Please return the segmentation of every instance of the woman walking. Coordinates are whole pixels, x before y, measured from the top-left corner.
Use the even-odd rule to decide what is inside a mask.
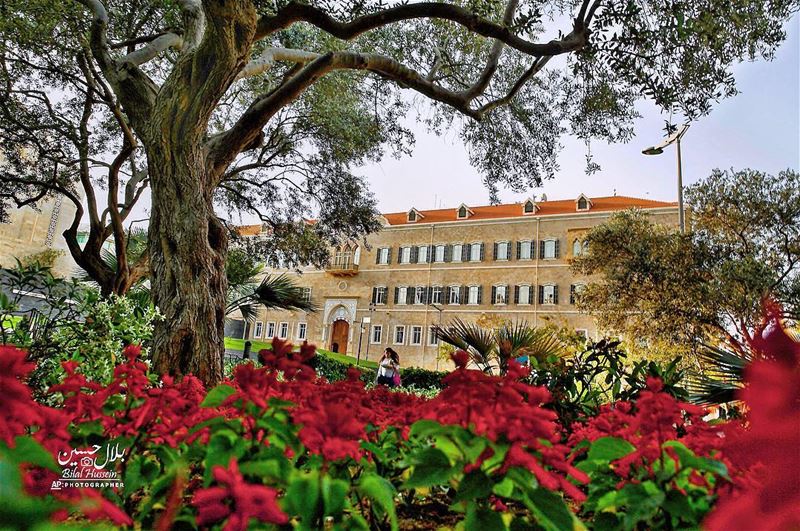
[[[382,356],[379,362],[377,384],[385,385],[393,388],[400,385],[400,365],[399,355],[391,348],[387,347],[384,351]]]

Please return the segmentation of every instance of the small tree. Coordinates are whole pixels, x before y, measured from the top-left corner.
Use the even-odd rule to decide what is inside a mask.
[[[458,129],[495,200],[500,185],[523,189],[553,175],[561,134],[615,141],[630,139],[635,100],[646,94],[660,106],[693,117],[708,113],[712,101],[735,93],[729,66],[744,58],[769,57],[784,38],[783,23],[798,7],[797,0],[768,2],[587,0],[414,2],[354,1],[173,0],[134,2],[115,0],[6,0],[0,8],[0,144],[5,161],[2,195],[19,205],[33,203],[50,193],[61,193],[76,204],[80,213],[66,235],[72,256],[108,290],[123,290],[146,264],[121,264],[115,275],[100,264],[99,249],[110,234],[123,261],[124,223],[146,185],[151,191],[148,258],[155,302],[165,316],[154,332],[154,365],[160,373],[195,373],[208,384],[221,379],[226,287],[224,267],[229,235],[214,206],[257,214],[270,228],[276,245],[285,241],[306,251],[300,260],[323,261],[327,256],[315,242],[354,236],[376,229],[373,200],[350,170],[351,164],[378,157],[384,145],[407,149],[410,134],[395,124],[409,108],[399,89],[410,89],[433,104],[426,121],[435,131]],[[79,190],[85,193],[92,232],[85,248],[78,247],[74,236],[83,211]],[[95,192],[95,182],[104,184],[107,206],[104,210]],[[317,224],[304,223],[303,215],[318,208]]]

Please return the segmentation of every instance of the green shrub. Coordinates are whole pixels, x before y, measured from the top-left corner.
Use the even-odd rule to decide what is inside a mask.
[[[128,344],[143,345],[142,356],[148,358],[147,346],[152,337],[153,322],[161,317],[153,306],[141,308],[131,299],[113,295],[106,299],[90,297],[83,301],[79,309],[83,319],[62,322],[46,339],[46,345],[41,345],[36,369],[33,374],[31,383],[37,395],[43,393],[49,386],[62,380],[66,374],[60,364],[65,361],[76,361],[80,363],[78,371],[91,381],[106,384],[112,380],[114,367],[123,361],[119,359],[119,352]],[[35,350],[37,346],[35,341],[31,351]]]
[[[408,387],[425,390],[430,389],[434,389],[438,390],[443,389],[442,378],[448,374],[447,372],[433,371],[421,368],[413,367],[401,368],[401,379],[403,387]]]

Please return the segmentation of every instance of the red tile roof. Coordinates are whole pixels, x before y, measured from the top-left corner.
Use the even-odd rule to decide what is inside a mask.
[[[262,230],[262,224],[258,224],[256,225],[249,225],[237,226],[236,229],[240,236],[256,236],[261,234]]]
[[[471,220],[479,220],[524,217],[537,217],[560,214],[576,213],[576,199],[567,199],[537,202],[538,209],[535,214],[523,215],[523,203],[518,203],[469,207],[474,214],[465,219],[457,220],[456,215],[457,208],[453,208],[429,210],[418,210],[424,217],[413,223],[407,221],[407,212],[391,213],[383,215],[391,226],[398,225],[435,223]],[[631,208],[659,208],[677,206],[677,202],[668,202],[622,196],[589,198],[592,206],[588,212],[627,210]]]

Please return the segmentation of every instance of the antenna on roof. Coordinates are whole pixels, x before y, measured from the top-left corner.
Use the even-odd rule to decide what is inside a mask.
[[[617,196],[617,192],[616,188],[614,188],[613,195],[616,196]]]
[[[548,201],[547,200],[547,195],[543,193],[541,197],[541,201],[544,202]]]

